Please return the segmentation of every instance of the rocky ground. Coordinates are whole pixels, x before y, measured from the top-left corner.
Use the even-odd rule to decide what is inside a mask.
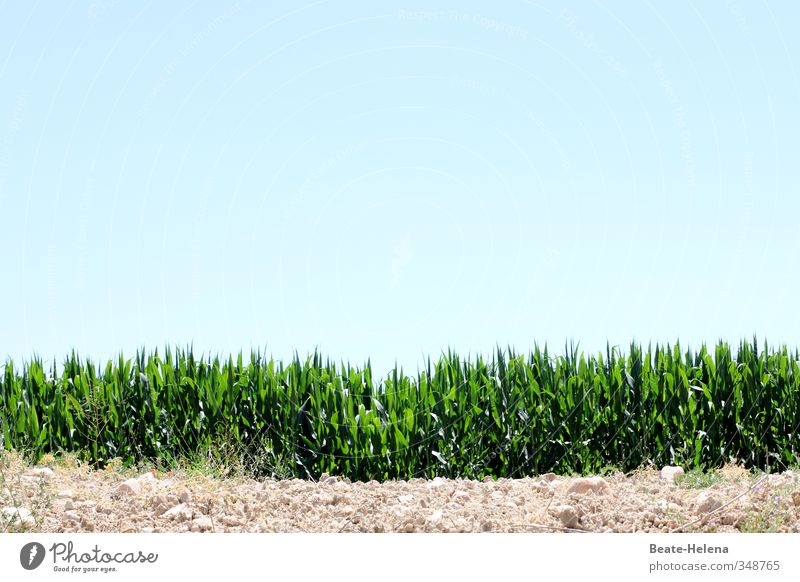
[[[135,473],[118,468],[94,471],[74,463],[52,462],[32,468],[14,455],[0,452],[0,531],[73,532],[551,532],[666,532],[675,531],[714,532],[800,532],[800,473],[754,474],[733,466],[713,473],[684,473],[672,468],[589,478],[564,477],[548,474],[530,478],[477,481],[443,479],[361,483],[325,476],[318,482],[298,480],[273,480],[215,479],[196,471],[160,473],[153,471]]]

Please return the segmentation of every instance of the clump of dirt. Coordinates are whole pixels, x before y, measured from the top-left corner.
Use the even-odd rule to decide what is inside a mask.
[[[652,469],[592,478],[563,477],[550,474],[533,477],[479,481],[455,479],[353,482],[325,475],[317,482],[298,480],[215,479],[192,471],[130,473],[118,468],[94,471],[84,466],[58,464],[32,467],[7,452],[0,459],[0,531],[71,532],[585,532],[673,532],[800,531],[800,476],[788,471],[781,474],[755,475],[735,466],[711,473],[689,473],[675,478]]]

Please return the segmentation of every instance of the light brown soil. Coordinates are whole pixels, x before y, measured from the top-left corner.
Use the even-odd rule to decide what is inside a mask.
[[[671,484],[655,470],[641,470],[629,475],[617,474],[605,477],[608,487],[599,493],[569,493],[576,479],[550,475],[522,479],[479,482],[445,479],[355,483],[331,477],[315,482],[296,480],[272,480],[214,479],[195,472],[169,474],[133,473],[118,469],[93,471],[88,468],[52,463],[48,470],[31,467],[7,452],[0,457],[0,531],[73,532],[172,532],[195,531],[224,532],[542,532],[565,531],[616,532],[721,531],[800,531],[800,475],[790,473],[757,476],[734,466],[706,475],[692,473]],[[132,494],[119,486],[128,479],[137,480]]]

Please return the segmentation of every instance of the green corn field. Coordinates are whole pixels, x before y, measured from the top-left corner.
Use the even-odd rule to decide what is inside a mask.
[[[4,448],[22,451],[34,462],[46,453],[75,452],[98,467],[115,457],[128,464],[149,461],[169,463],[231,444],[255,457],[284,462],[289,477],[315,478],[326,472],[355,480],[445,477],[519,477],[546,472],[587,474],[613,468],[625,471],[646,465],[682,464],[685,468],[709,468],[732,462],[771,471],[798,463],[797,431],[800,426],[800,353],[756,342],[740,342],[735,354],[727,343],[684,353],[678,345],[646,348],[631,343],[627,353],[609,347],[605,352],[587,356],[568,346],[560,356],[538,347],[526,355],[499,349],[489,361],[479,357],[466,360],[450,352],[411,376],[396,368],[383,378],[375,378],[368,362],[362,369],[324,360],[319,354],[285,363],[251,353],[250,358],[196,358],[190,350],[173,349],[109,361],[102,368],[73,354],[59,367],[45,368],[38,357],[18,368],[8,360],[0,381],[0,431]]]

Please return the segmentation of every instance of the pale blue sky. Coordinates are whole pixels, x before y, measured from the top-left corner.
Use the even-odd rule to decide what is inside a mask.
[[[0,247],[2,254],[0,357],[62,359],[72,347],[95,359],[171,343],[222,354],[259,347],[280,358],[317,349],[357,364],[370,356],[381,372],[396,360],[413,372],[424,353],[435,357],[445,349],[487,353],[498,343],[525,351],[537,341],[560,349],[568,338],[590,351],[632,340],[692,343],[753,336],[800,346],[798,196],[800,146],[800,43],[795,32],[800,13],[797,2],[671,2],[479,3],[238,2],[226,8],[202,2],[149,3],[93,0],[60,3],[8,2],[0,3]]]

